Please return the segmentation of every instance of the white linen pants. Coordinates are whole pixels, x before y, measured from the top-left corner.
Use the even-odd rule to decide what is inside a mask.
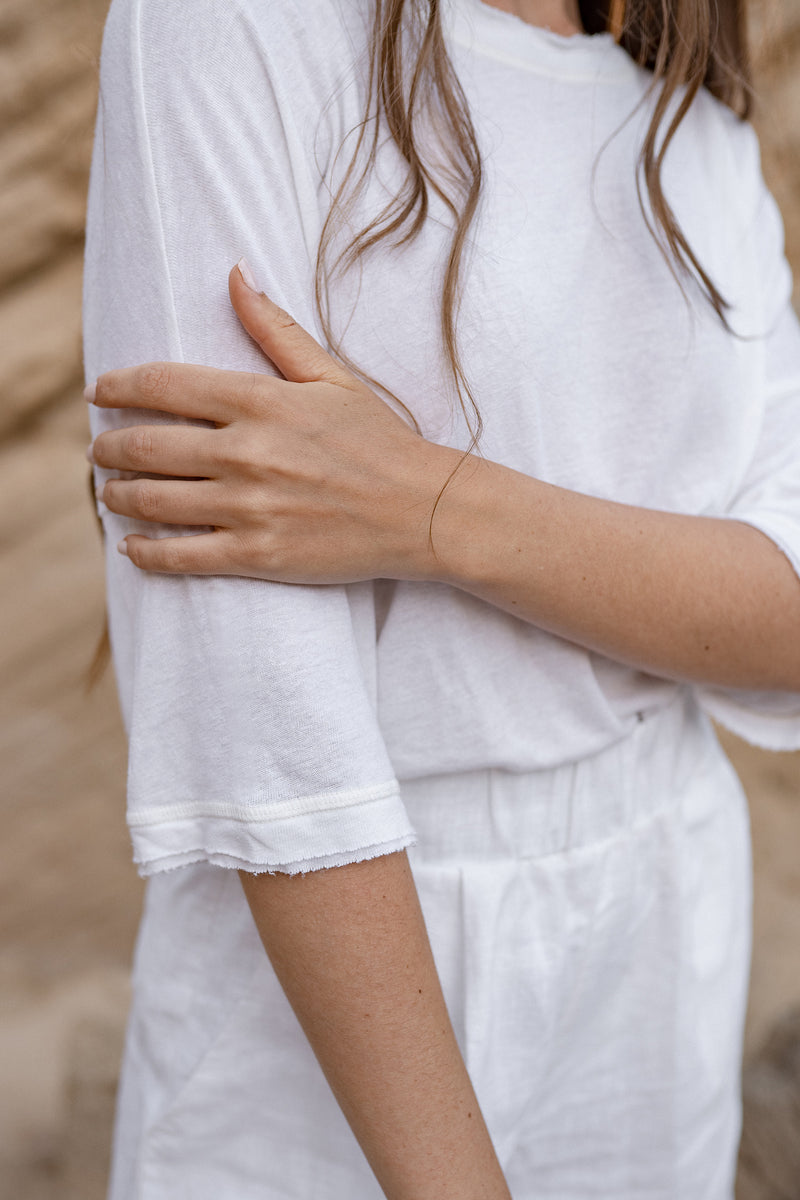
[[[731,1200],[740,1122],[740,1062],[750,954],[751,880],[748,812],[742,790],[708,722],[683,688],[675,702],[642,720],[631,736],[595,756],[557,769],[521,775],[492,770],[413,781],[402,788],[420,843],[409,852],[452,1022],[515,1200]],[[109,1200],[378,1200],[380,1191],[321,1074],[264,953],[235,871],[199,863],[150,878],[134,963],[133,996],[119,1095]]]

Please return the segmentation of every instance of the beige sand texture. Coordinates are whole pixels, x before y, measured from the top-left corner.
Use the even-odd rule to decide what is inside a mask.
[[[0,849],[0,1200],[100,1200],[105,1190],[111,1117],[128,991],[128,970],[143,889],[131,863],[124,817],[125,754],[112,680],[108,677],[87,697],[82,679],[102,623],[103,585],[99,539],[87,498],[86,423],[80,349],[80,279],[86,178],[96,99],[98,49],[107,0],[1,0],[0,15],[0,532],[3,587],[0,593],[0,808],[4,825]],[[800,755],[767,755],[725,738],[750,795],[756,866],[755,948],[748,1029],[747,1112],[738,1200],[800,1199],[800,871]],[[757,10],[759,113],[767,170],[786,217],[790,254],[800,274],[800,0],[776,0],[774,8]]]

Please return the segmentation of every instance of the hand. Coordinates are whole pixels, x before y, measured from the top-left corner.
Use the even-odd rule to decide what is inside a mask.
[[[151,363],[104,373],[86,395],[99,407],[147,409],[213,422],[214,428],[191,425],[143,425],[103,432],[90,447],[91,460],[103,468],[160,477],[109,480],[100,497],[111,512],[137,519],[175,525],[215,527],[190,537],[127,536],[119,547],[138,568],[168,573],[241,575],[293,583],[338,583],[370,578],[426,578],[435,559],[429,541],[430,518],[440,490],[462,455],[427,441],[268,298],[247,285],[238,266],[229,275],[229,295],[240,321],[285,378],[175,363]]]

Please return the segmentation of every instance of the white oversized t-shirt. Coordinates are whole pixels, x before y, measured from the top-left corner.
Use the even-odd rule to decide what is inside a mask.
[[[484,420],[483,455],[556,485],[639,506],[748,521],[773,539],[800,572],[800,339],[778,211],[762,180],[755,133],[705,92],[696,99],[665,158],[665,194],[700,261],[731,303],[732,337],[691,282],[683,297],[639,210],[634,168],[652,103],[643,97],[651,80],[608,35],[564,39],[472,0],[449,0],[443,7],[448,46],[477,128],[486,170],[481,207],[470,234],[458,328],[463,364]],[[404,847],[414,838],[395,781],[490,767],[520,773],[575,762],[627,736],[643,712],[666,705],[678,686],[586,651],[447,585],[381,581],[347,586],[298,587],[248,579],[175,577],[141,573],[113,549],[127,531],[164,532],[105,512],[111,642],[130,749],[128,815],[137,866],[144,875],[193,861],[291,871],[346,862]],[[360,0],[113,0],[103,45],[100,100],[89,200],[84,305],[86,376],[145,361],[170,360],[257,371],[273,370],[239,325],[226,294],[229,267],[246,254],[263,289],[320,339],[313,284],[317,244],[333,186],[346,166],[362,113],[372,4]],[[464,447],[469,441],[438,339],[441,278],[452,222],[436,197],[421,237],[398,250],[381,244],[359,270],[332,287],[332,318],[349,356],[409,405],[426,437]],[[707,710],[742,735],[774,749],[800,746],[800,697],[701,689]],[[351,232],[376,214],[404,178],[397,150],[385,134],[374,173],[351,218]],[[153,422],[153,415],[92,411],[93,434],[113,424]]]

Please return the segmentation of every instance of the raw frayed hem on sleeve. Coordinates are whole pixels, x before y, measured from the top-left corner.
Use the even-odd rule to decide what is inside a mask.
[[[309,800],[271,805],[220,805],[216,812],[205,803],[194,806],[188,800],[169,809],[128,812],[135,865],[141,877],[200,861],[255,872],[294,873],[353,862],[404,848],[413,843],[414,836],[397,782],[359,791],[328,794]]]
[[[229,855],[210,853],[200,850],[163,858],[152,862],[136,864],[138,873],[143,878],[203,861],[223,868],[240,870],[254,874],[305,874],[313,871],[347,865],[398,852],[416,844],[416,838],[413,833],[392,841],[339,853],[287,863],[253,863]]]

